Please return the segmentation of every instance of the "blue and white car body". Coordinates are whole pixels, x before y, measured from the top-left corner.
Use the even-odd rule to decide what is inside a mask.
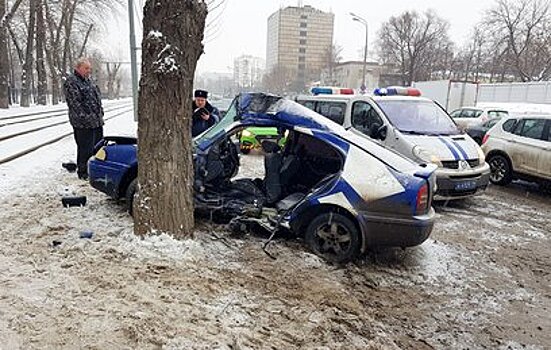
[[[257,224],[272,231],[287,229],[298,235],[308,233],[323,244],[312,247],[315,252],[325,256],[323,249],[331,250],[335,261],[347,261],[371,246],[393,246],[406,247],[418,245],[425,241],[432,231],[435,214],[431,204],[435,183],[435,165],[419,165],[384,147],[294,102],[277,96],[260,93],[240,94],[234,101],[222,121],[194,139],[195,185],[195,209],[199,211],[218,212],[222,215],[228,215],[234,224],[241,225]],[[89,160],[89,173],[92,186],[116,198],[121,197],[137,174],[136,147],[129,139],[120,139],[120,143],[110,137],[98,144],[96,156]],[[266,156],[266,178],[253,180],[244,179],[234,180],[239,164],[235,143],[230,137],[246,127],[275,127],[288,137],[285,146]],[[348,246],[337,247],[340,241],[350,242],[347,230],[357,231],[358,239],[352,239],[352,250],[342,253]],[[318,232],[311,226],[321,218],[327,218],[328,224],[319,224]],[[341,227],[330,224],[334,217],[337,223],[342,222]]]

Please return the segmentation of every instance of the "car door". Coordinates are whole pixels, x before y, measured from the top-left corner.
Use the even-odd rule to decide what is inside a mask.
[[[383,120],[379,114],[372,105],[367,102],[363,101],[356,101],[352,104],[351,117],[351,123],[352,127],[360,132],[365,135],[376,141],[376,133],[379,128],[385,124]]]
[[[512,160],[515,171],[521,172],[531,175],[540,175],[540,159],[543,159],[542,153],[547,151],[548,142],[543,140],[544,132],[546,125],[546,120],[539,118],[526,118],[517,123],[510,141],[511,144],[509,154]]]
[[[551,181],[551,119],[548,119],[546,123],[546,127],[544,131],[544,138],[545,148],[540,154],[540,158],[539,167],[541,175]]]

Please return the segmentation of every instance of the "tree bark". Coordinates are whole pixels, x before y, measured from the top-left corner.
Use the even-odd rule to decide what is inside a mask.
[[[33,70],[33,65],[34,61],[33,56],[34,47],[35,25],[36,4],[37,0],[29,0],[29,19],[27,37],[27,44],[26,48],[25,61],[23,65],[22,78],[22,82],[21,107],[30,107],[31,97],[31,86]]]
[[[0,108],[9,108],[9,67],[8,44],[8,34],[6,26],[0,26]],[[7,5],[6,0],[0,0],[0,18],[4,18],[7,10]]]
[[[44,19],[43,5],[42,0],[38,0],[36,6],[36,21],[37,27],[36,40],[36,59],[37,81],[37,105],[47,105],[47,75],[45,66],[44,47],[46,40],[46,29]]]
[[[179,238],[193,235],[193,176],[191,122],[192,118],[191,101],[194,75],[198,59],[203,51],[203,40],[207,8],[204,2],[197,0],[147,0],[144,10],[142,52],[142,71],[138,106],[139,124],[138,128],[139,190],[135,203],[135,232],[138,236],[165,232]],[[158,138],[163,135],[162,141]]]

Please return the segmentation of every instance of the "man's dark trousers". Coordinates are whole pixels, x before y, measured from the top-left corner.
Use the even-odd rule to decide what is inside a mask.
[[[94,147],[103,137],[103,127],[96,128],[74,128],[74,136],[77,146],[77,158],[78,174],[79,178],[86,178],[88,174],[87,171],[87,162],[89,158],[93,155]]]

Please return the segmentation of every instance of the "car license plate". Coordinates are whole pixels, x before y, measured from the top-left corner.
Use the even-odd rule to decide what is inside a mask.
[[[455,184],[455,190],[458,191],[467,191],[471,190],[476,189],[477,185],[476,181],[463,181]]]

